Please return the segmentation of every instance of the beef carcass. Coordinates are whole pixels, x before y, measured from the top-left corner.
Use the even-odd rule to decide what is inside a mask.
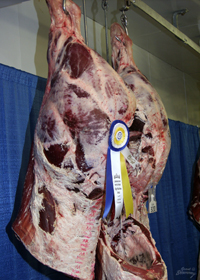
[[[167,271],[166,266],[155,246],[155,242],[149,230],[149,222],[145,204],[149,187],[157,184],[161,177],[164,170],[170,149],[171,143],[170,135],[167,116],[163,105],[158,94],[149,82],[145,76],[141,74],[134,62],[132,55],[132,42],[118,23],[114,23],[111,27],[112,57],[113,66],[133,92],[136,99],[136,110],[133,123],[130,128],[130,137],[128,145],[133,157],[138,161],[135,170],[127,162],[127,168],[134,201],[134,213],[126,219],[124,213],[120,220],[112,220],[112,216],[102,222],[102,227],[98,245],[97,262],[97,266],[96,270],[101,272],[97,280],[103,280],[107,279],[111,280],[118,279],[134,280],[167,279]]]
[[[13,229],[30,253],[45,265],[78,279],[90,280],[94,278],[95,252],[100,230],[105,184],[105,171],[108,143],[109,129],[112,122],[117,119],[124,121],[129,127],[132,123],[136,106],[134,96],[111,66],[85,44],[80,32],[80,24],[81,12],[79,7],[70,0],[66,0],[66,14],[62,9],[62,0],[47,0],[51,19],[48,52],[48,58],[49,70],[47,84],[36,127],[31,155],[25,182],[21,208],[17,218],[13,225]]]
[[[196,164],[194,177],[193,188],[192,195],[192,199],[190,205],[189,213],[192,219],[200,226],[200,158],[199,158]]]
[[[126,34],[123,29],[118,23],[114,23],[111,27],[112,59],[113,67],[123,79],[133,92],[136,99],[137,108],[135,114],[134,121],[129,129],[130,131],[130,138],[128,146],[132,154],[138,162],[137,168],[132,173],[132,169],[130,165],[127,166],[130,176],[130,181],[134,195],[135,211],[142,209],[145,193],[150,186],[156,186],[160,179],[164,170],[167,160],[171,145],[171,140],[167,115],[162,102],[158,94],[144,75],[138,69],[133,59],[132,50],[132,41]],[[135,213],[135,217],[139,219],[140,213]]]

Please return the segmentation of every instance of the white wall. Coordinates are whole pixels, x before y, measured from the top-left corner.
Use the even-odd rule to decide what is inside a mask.
[[[48,41],[48,36],[50,21],[47,7],[44,0],[32,0],[20,4],[5,8],[0,9],[0,63],[43,77],[47,78],[47,67],[46,56]],[[200,84],[197,80],[166,63],[137,46],[133,44],[133,51],[134,59],[141,72],[146,75],[161,97],[166,109],[169,118],[191,124],[200,126]],[[89,46],[97,51],[101,55],[106,59],[105,34],[105,29],[99,24],[87,18],[88,28],[88,32]],[[84,36],[83,21],[82,21],[81,28]]]

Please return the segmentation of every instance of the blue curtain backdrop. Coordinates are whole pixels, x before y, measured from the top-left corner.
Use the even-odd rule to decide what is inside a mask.
[[[54,280],[65,279],[69,279],[64,275],[44,266],[28,253],[20,241],[16,239],[11,229],[11,225],[17,215],[20,205],[25,175],[29,158],[29,154],[35,126],[46,84],[46,80],[42,78],[0,64],[0,169],[0,279],[24,280],[35,279],[39,280],[50,279]],[[197,127],[185,124],[180,122],[169,120],[170,128],[172,139],[172,145],[169,157],[163,176],[157,187],[157,194],[158,212],[149,215],[152,234],[156,242],[157,247],[163,258],[167,266],[168,270],[169,280],[177,280],[196,279],[200,236],[200,232],[189,218],[188,214],[194,170],[198,155],[199,143],[199,136]]]

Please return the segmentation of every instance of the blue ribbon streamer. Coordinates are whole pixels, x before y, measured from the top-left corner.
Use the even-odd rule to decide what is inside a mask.
[[[106,175],[106,195],[105,208],[103,216],[104,219],[108,214],[111,208],[114,195],[113,185],[112,178],[111,164],[110,147],[108,147],[107,158]]]

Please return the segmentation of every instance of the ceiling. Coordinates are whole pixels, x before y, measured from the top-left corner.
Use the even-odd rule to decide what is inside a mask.
[[[177,20],[178,28],[177,32],[182,31],[188,38],[189,36],[187,44],[180,40],[173,34],[163,27],[138,7],[131,5],[126,14],[128,18],[128,31],[133,43],[173,66],[187,73],[196,79],[200,81],[200,49],[199,45],[200,39],[200,0],[144,0],[142,1],[159,14],[170,23],[173,24],[173,13],[178,10],[185,9],[189,11],[183,15],[179,15]],[[104,16],[104,12],[102,8],[102,0],[85,0],[86,4],[86,11],[88,17],[104,26],[105,25]],[[118,0],[107,0],[109,6],[107,14],[108,28],[114,22],[121,22],[120,18],[121,14],[120,9],[130,1]],[[0,8],[11,5],[17,4],[28,0],[0,0]],[[83,0],[74,0],[81,8],[83,12]],[[195,51],[191,46],[190,42],[194,42],[199,51]],[[36,2],[40,0],[32,0]],[[137,2],[142,0],[134,0]]]
[[[185,9],[189,10],[183,15],[179,15],[178,18],[178,29],[188,36],[190,38],[197,44],[199,45],[200,39],[200,1],[198,0],[143,0],[143,1],[157,12],[163,17],[171,23],[173,23],[173,14],[174,12],[180,10]]]

